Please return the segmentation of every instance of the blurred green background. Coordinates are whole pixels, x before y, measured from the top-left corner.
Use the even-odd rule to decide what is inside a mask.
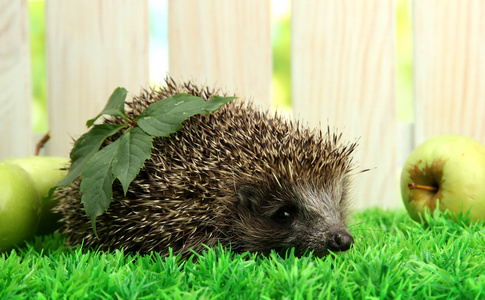
[[[33,129],[35,133],[46,133],[48,129],[47,118],[46,89],[46,71],[45,48],[44,14],[45,10],[44,1],[31,1],[29,3],[29,8],[30,44],[31,48],[32,88],[33,95],[32,110]]]
[[[272,0],[273,22],[272,32],[273,60],[272,102],[280,108],[289,110],[291,105],[291,84],[290,45],[291,41],[290,26],[290,0]],[[32,111],[33,129],[35,133],[46,133],[48,129],[48,117],[46,99],[46,76],[44,16],[45,4],[43,0],[29,0],[29,9],[31,40],[32,83],[33,89],[33,107]],[[397,44],[396,49],[397,63],[396,80],[397,90],[396,94],[397,108],[397,117],[399,122],[413,122],[413,103],[412,34],[410,18],[410,0],[398,0],[396,10],[396,36]],[[150,47],[151,81],[155,83],[160,82],[168,71],[168,60],[166,20],[167,9],[166,0],[160,1],[150,0],[150,27],[151,43]]]

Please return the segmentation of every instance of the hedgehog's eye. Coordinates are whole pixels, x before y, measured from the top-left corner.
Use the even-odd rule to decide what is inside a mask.
[[[296,213],[296,209],[294,207],[290,206],[287,205],[280,208],[272,215],[273,220],[277,221],[278,222],[287,222],[291,220],[292,220]]]

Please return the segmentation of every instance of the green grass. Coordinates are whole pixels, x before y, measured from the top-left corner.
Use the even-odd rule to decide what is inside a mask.
[[[108,253],[69,248],[63,245],[63,236],[53,235],[37,239],[26,246],[0,255],[0,299],[94,299],[164,299],[197,298],[226,299],[230,298],[251,299],[466,299],[483,299],[485,291],[484,263],[485,233],[483,225],[476,224],[466,225],[463,219],[454,222],[446,215],[439,214],[429,221],[429,226],[423,226],[411,221],[404,211],[386,211],[372,209],[356,215],[353,220],[352,231],[356,240],[355,247],[347,252],[321,259],[310,256],[296,258],[290,252],[286,258],[275,255],[261,257],[251,254],[235,255],[223,249],[209,250],[195,260],[182,261],[177,257],[162,258],[156,254],[147,256],[129,255],[119,251]]]

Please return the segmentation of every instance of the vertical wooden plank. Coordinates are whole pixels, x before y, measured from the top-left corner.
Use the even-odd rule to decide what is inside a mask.
[[[468,136],[485,143],[485,70],[484,59],[485,49],[484,45],[485,35],[484,31],[485,3],[479,0],[420,0],[414,2],[415,91],[416,123],[415,135],[417,144],[421,143],[428,138],[440,134],[458,134]]]
[[[272,65],[271,38],[270,22],[271,24],[270,0],[227,1],[223,0],[169,0],[169,65],[170,75],[178,79],[195,81],[200,84],[215,85],[223,88],[240,96],[254,98],[255,102],[268,107],[270,103],[270,96]]]
[[[395,50],[394,34],[395,30],[395,0],[344,0],[340,1],[326,0],[300,0],[292,2],[292,93],[295,116],[314,126],[331,127],[343,131],[345,140],[353,141],[359,138],[359,150],[355,157],[359,164],[358,169],[372,168],[371,171],[355,176],[354,202],[356,208],[373,206],[390,207],[402,206],[397,189],[396,168],[396,143],[395,78],[394,72]]]
[[[23,0],[0,0],[0,113],[0,137],[3,141],[0,150],[0,159],[13,156],[25,156],[34,154],[33,142],[33,137],[31,125],[31,95],[30,62],[30,48],[28,26],[28,14],[27,1]]]
[[[77,138],[86,131],[85,122],[101,111],[114,89],[119,86],[125,87],[132,93],[138,93],[141,87],[148,85],[149,75],[148,66],[149,30],[148,1],[110,0],[48,0],[46,4],[46,49],[47,54],[49,117],[52,139],[49,144],[49,154],[67,156],[72,146],[71,137]]]

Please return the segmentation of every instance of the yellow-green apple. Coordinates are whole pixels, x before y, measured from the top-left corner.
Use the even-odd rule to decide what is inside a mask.
[[[40,195],[30,175],[22,168],[16,165],[4,163],[0,163],[0,252],[9,250],[15,245],[19,245],[33,236],[38,222],[38,211],[40,203]]]
[[[35,156],[29,156],[31,157],[13,158],[9,158],[1,162],[18,165],[30,174],[42,198],[48,195],[49,190],[66,176],[68,171],[66,170],[69,160],[63,157]],[[51,200],[45,203],[42,203],[40,214],[40,219],[38,229],[36,233],[40,235],[47,234],[53,232],[58,226],[59,215],[52,212],[52,208],[57,204],[58,200]]]
[[[461,212],[466,213],[469,209],[471,220],[485,220],[485,146],[474,140],[460,135],[441,135],[429,139],[415,149],[408,158],[403,168],[401,176],[401,191],[404,204],[408,212],[413,219],[419,221],[426,207],[432,212],[436,209],[436,202],[439,201],[439,208],[442,212],[447,209],[453,213],[459,214]]]

